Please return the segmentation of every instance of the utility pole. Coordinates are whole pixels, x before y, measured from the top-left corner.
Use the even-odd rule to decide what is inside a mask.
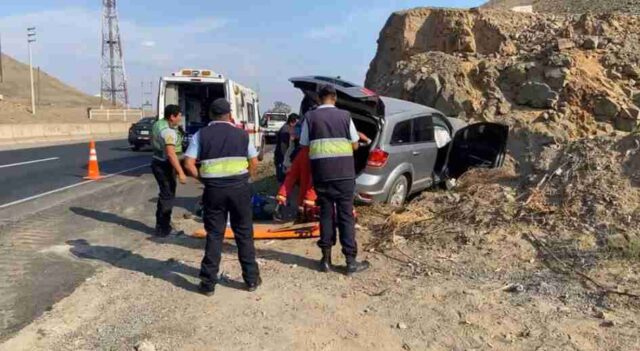
[[[34,76],[33,72],[32,53],[32,49],[31,44],[36,41],[36,27],[28,27],[27,30],[28,47],[29,55],[30,77],[31,89],[32,115],[36,115],[35,102],[35,97]]]
[[[143,112],[144,115],[144,94],[145,96],[144,89],[144,81],[142,81],[141,84],[141,109]]]
[[[103,100],[108,99],[114,107],[119,103],[128,108],[129,104],[129,100],[122,42],[119,27],[116,0],[102,0],[103,4],[102,26],[101,71],[101,106]]]
[[[37,67],[36,84],[36,105],[38,109],[40,108],[41,104],[41,71],[40,66]]]

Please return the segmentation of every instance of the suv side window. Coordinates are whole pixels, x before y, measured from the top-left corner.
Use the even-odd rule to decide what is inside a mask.
[[[411,142],[411,130],[412,120],[405,120],[407,121],[400,122],[395,125],[392,135],[390,145],[396,145],[407,144]]]
[[[431,116],[424,116],[413,119],[413,142],[418,143],[434,142],[434,128],[432,118]]]

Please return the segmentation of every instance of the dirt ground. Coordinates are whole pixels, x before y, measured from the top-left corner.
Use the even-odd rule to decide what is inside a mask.
[[[393,247],[384,251],[366,249],[375,237],[367,228],[376,228],[374,209],[362,208],[358,234],[363,258],[372,262],[373,269],[349,279],[339,271],[327,274],[317,273],[316,264],[320,254],[313,240],[283,241],[264,241],[257,243],[259,262],[264,283],[255,294],[244,291],[233,241],[226,244],[222,266],[222,281],[213,297],[205,297],[195,292],[204,242],[187,236],[159,240],[151,238],[135,249],[106,245],[94,240],[85,240],[80,230],[74,240],[48,248],[46,254],[93,265],[98,270],[69,296],[53,306],[39,318],[1,346],[0,350],[133,350],[138,346],[154,346],[156,350],[639,350],[638,302],[625,297],[597,295],[574,279],[556,275],[542,265],[533,246],[523,239],[521,232],[496,231],[487,234],[479,241],[456,245],[445,244],[435,233],[423,233],[434,240],[426,242],[408,241],[398,237]],[[148,200],[113,215],[133,223],[151,221]],[[183,210],[174,215],[176,225],[188,232],[202,225],[195,220],[182,218]],[[131,231],[125,224],[112,223],[101,229],[124,235]],[[343,266],[344,262],[338,250],[334,250],[334,262]],[[267,184],[273,180],[269,175],[257,185]],[[621,273],[634,267],[617,267]],[[444,238],[455,243],[458,238]]]

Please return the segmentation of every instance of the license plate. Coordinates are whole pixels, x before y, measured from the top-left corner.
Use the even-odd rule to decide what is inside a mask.
[[[144,135],[149,135],[149,131],[144,130],[139,132],[141,133],[139,134]]]
[[[138,140],[148,140],[151,138],[147,137],[138,137]]]

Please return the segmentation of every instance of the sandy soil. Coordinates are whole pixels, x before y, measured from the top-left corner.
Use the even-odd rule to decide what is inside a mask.
[[[82,238],[49,248],[46,252],[74,261],[88,262],[97,268],[97,273],[38,319],[1,346],[0,350],[132,350],[144,340],[158,350],[634,350],[639,350],[638,303],[619,297],[603,298],[593,294],[575,280],[554,275],[539,262],[534,249],[516,232],[496,231],[485,236],[481,242],[458,246],[444,245],[436,241],[429,244],[398,240],[393,248],[383,253],[363,250],[362,257],[373,264],[372,270],[349,279],[339,271],[325,274],[315,271],[319,252],[313,240],[287,241],[265,241],[257,243],[259,262],[264,283],[255,294],[244,291],[234,245],[230,241],[225,248],[222,269],[223,282],[212,297],[205,297],[195,292],[204,242],[187,236],[158,240],[150,239],[132,252],[127,247],[105,246]],[[149,221],[149,207],[144,199],[145,206],[137,206],[117,215],[130,221]],[[176,225],[188,232],[202,225],[195,220],[175,218]],[[364,246],[373,238],[365,227],[359,227],[360,245]],[[368,210],[362,209],[362,226],[370,224]],[[345,265],[338,249],[333,257],[337,265]],[[113,231],[131,230],[114,224]]]
[[[57,252],[74,260],[79,256],[91,257],[101,271],[13,339],[0,346],[1,350],[129,350],[145,339],[161,350],[508,350],[638,350],[637,315],[625,310],[604,311],[602,316],[578,303],[524,293],[509,293],[500,289],[506,281],[493,281],[487,277],[433,272],[418,276],[406,265],[377,254],[366,254],[373,264],[373,270],[354,278],[347,278],[339,273],[322,274],[314,271],[318,253],[312,241],[263,242],[258,245],[261,269],[265,283],[255,294],[243,291],[233,245],[228,245],[223,260],[223,274],[226,280],[213,297],[204,297],[194,292],[203,243],[187,237],[149,244],[135,252],[124,252],[125,258],[114,262],[110,258],[120,253],[118,249],[82,244],[58,247]],[[444,258],[452,266],[463,266],[468,262],[462,257]],[[601,316],[612,322],[609,328]]]

